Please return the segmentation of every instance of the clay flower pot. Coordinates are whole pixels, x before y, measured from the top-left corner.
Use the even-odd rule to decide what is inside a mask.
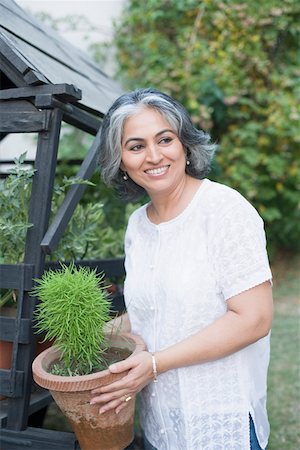
[[[134,437],[134,420],[135,398],[132,398],[118,415],[112,410],[100,415],[99,410],[99,405],[90,405],[91,396],[90,391],[95,388],[109,384],[121,378],[125,374],[112,374],[108,370],[81,376],[64,376],[54,375],[48,372],[49,368],[59,357],[59,350],[53,346],[36,357],[32,366],[34,380],[39,385],[50,390],[52,396],[59,407],[68,419],[79,442],[81,450],[121,450],[131,443]],[[111,346],[121,349],[127,349],[130,355],[145,350],[145,343],[137,336],[125,333],[121,335],[113,335],[109,337]]]

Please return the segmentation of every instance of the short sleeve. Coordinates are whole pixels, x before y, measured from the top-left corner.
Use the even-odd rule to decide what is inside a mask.
[[[241,200],[236,202],[229,210],[215,219],[214,227],[214,232],[211,239],[212,258],[218,285],[226,300],[242,292],[273,278],[270,270],[266,248],[266,240],[263,221],[251,204],[241,197]]]

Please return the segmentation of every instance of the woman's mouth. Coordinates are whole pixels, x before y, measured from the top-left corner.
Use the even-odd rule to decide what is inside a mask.
[[[169,168],[169,165],[168,165],[157,168],[145,170],[145,173],[152,175],[161,175],[165,173],[166,173]]]

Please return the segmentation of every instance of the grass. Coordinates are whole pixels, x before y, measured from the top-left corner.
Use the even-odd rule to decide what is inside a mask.
[[[277,258],[273,265],[274,287],[274,318],[271,339],[271,357],[268,382],[268,408],[271,431],[268,450],[295,450],[300,448],[300,355],[299,347],[300,339],[300,320],[299,307],[300,285],[300,256],[285,255]]]
[[[300,449],[300,353],[299,349],[300,337],[300,315],[299,308],[300,286],[300,256],[282,255],[277,257],[272,266],[274,281],[274,318],[271,339],[271,357],[268,382],[268,408],[271,431],[268,450],[293,450]],[[53,402],[46,416],[45,427],[65,431],[70,429],[64,417]]]

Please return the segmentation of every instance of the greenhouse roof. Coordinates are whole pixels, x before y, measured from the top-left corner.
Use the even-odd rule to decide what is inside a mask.
[[[114,81],[110,79],[88,55],[68,42],[56,32],[38,20],[32,14],[22,9],[14,0],[0,0],[0,39],[1,69],[16,87],[22,87],[39,85],[64,84],[73,85],[82,91],[82,99],[77,103],[78,107],[96,115],[101,115],[105,114],[110,105],[122,92],[121,87]]]

